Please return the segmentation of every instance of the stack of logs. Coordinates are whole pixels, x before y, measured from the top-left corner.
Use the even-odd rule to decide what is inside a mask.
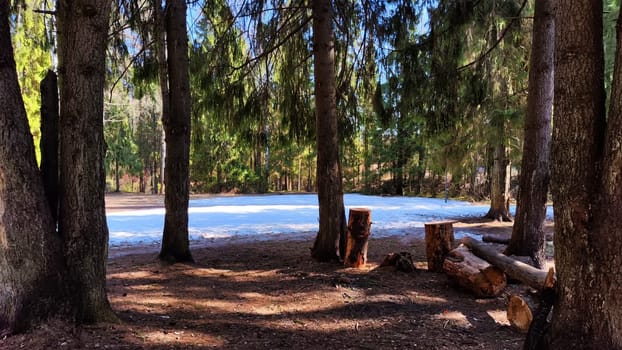
[[[506,275],[527,285],[538,291],[554,289],[555,279],[554,270],[544,271],[505,255],[491,247],[467,236],[461,240],[461,244],[455,247],[453,232],[453,221],[431,222],[425,225],[426,252],[428,263],[428,271],[443,272],[453,281],[460,286],[472,292],[479,297],[495,297],[500,295],[505,289],[507,282]],[[523,332],[527,332],[532,319],[533,302],[517,295],[509,296],[508,319],[512,326]]]

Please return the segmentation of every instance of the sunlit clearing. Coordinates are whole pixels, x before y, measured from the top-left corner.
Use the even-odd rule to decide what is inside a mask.
[[[137,335],[142,338],[146,343],[156,345],[166,345],[167,347],[176,348],[181,346],[185,347],[190,345],[193,349],[197,346],[214,347],[222,348],[225,344],[221,338],[198,332],[194,332],[189,330],[166,330],[151,330],[143,332],[137,331]]]
[[[371,318],[349,319],[340,319],[339,322],[323,319],[311,319],[296,317],[283,317],[281,319],[269,322],[264,322],[264,327],[279,330],[290,331],[294,328],[299,330],[310,331],[320,333],[333,333],[341,331],[359,331],[363,330],[368,331],[372,331],[377,330],[382,331],[385,326],[384,324],[380,324],[375,320]]]
[[[131,272],[113,273],[107,275],[108,280],[109,279],[118,279],[135,280],[149,278],[154,278],[155,275],[151,272],[138,270],[138,271]]]
[[[421,294],[416,292],[415,292],[404,293],[410,298],[411,302],[419,304],[443,304],[448,302],[447,299],[440,297],[433,296]]]
[[[336,296],[330,300],[321,301],[313,292],[308,293],[293,293],[283,296],[273,296],[257,293],[242,293],[238,296],[245,299],[249,304],[258,305],[252,308],[252,313],[263,316],[272,315],[277,315],[285,313],[306,313],[319,312],[332,309],[343,305],[344,299],[340,296]]]
[[[417,304],[427,305],[432,304],[442,304],[447,303],[447,300],[444,298],[425,295],[415,292],[409,292],[411,293],[397,294],[377,294],[371,295],[367,297],[367,301],[373,302],[376,301],[386,301],[388,300],[395,303],[406,304],[410,303]]]

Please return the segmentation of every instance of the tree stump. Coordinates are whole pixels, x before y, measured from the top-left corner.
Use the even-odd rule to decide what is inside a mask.
[[[453,226],[454,221],[441,221],[437,222],[430,222],[425,224],[426,253],[429,271],[438,272],[443,272],[443,263],[447,255],[453,248],[454,239]]]
[[[346,267],[352,267],[359,268],[365,265],[367,258],[368,242],[370,234],[371,218],[371,210],[366,208],[351,208],[349,211],[349,216],[347,230],[347,235],[346,252],[344,262]]]

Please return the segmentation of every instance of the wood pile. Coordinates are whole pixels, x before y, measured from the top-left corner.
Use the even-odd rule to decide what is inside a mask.
[[[513,257],[507,256],[487,244],[478,241],[470,237],[464,237],[457,247],[453,247],[453,230],[447,228],[447,222],[426,224],[426,250],[428,262],[428,270],[436,272],[444,272],[450,280],[479,297],[496,297],[502,294],[506,287],[508,278],[519,281],[537,291],[533,296],[527,295],[509,295],[507,314],[511,326],[523,333],[527,333],[538,307],[538,295],[545,293],[551,294],[555,287],[555,274],[552,268],[548,271],[538,269]],[[438,262],[441,255],[443,259],[439,268]],[[445,251],[446,247],[453,248]],[[451,232],[450,235],[443,232]]]

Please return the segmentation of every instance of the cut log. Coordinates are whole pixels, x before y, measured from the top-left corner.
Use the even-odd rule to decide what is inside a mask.
[[[367,260],[368,240],[369,240],[371,223],[371,210],[364,208],[351,208],[349,211],[349,217],[347,229],[347,235],[346,252],[344,262],[345,266],[359,268],[364,266]]]
[[[453,224],[456,221],[442,221],[438,222],[433,222],[425,223],[426,254],[429,271],[438,272],[443,272],[443,264],[446,256],[453,248],[454,239]]]
[[[550,268],[544,281],[544,288],[539,292],[535,294],[522,296],[514,295],[510,295],[507,312],[507,318],[513,328],[523,333],[528,333],[534,319],[541,318],[537,321],[542,325],[536,325],[536,327],[546,326],[549,314],[554,298],[555,293],[553,288],[555,281],[554,269]],[[537,315],[543,311],[545,315]]]
[[[443,264],[443,268],[448,277],[459,285],[471,291],[479,297],[494,297],[499,295],[505,288],[507,284],[505,274],[501,270],[476,256],[466,247],[462,245],[451,251],[450,251]]]
[[[544,288],[547,280],[547,271],[538,269],[534,267],[511,258],[497,251],[486,245],[475,240],[470,237],[464,237],[461,242],[466,246],[470,248],[474,254],[503,270],[507,275],[535,289],[540,290]],[[550,278],[554,280],[551,276]]]
[[[508,320],[513,328],[516,329],[522,333],[527,333],[528,330],[533,318],[532,310],[534,310],[534,303],[530,300],[517,295],[510,295],[509,302],[507,312],[507,316]]]

